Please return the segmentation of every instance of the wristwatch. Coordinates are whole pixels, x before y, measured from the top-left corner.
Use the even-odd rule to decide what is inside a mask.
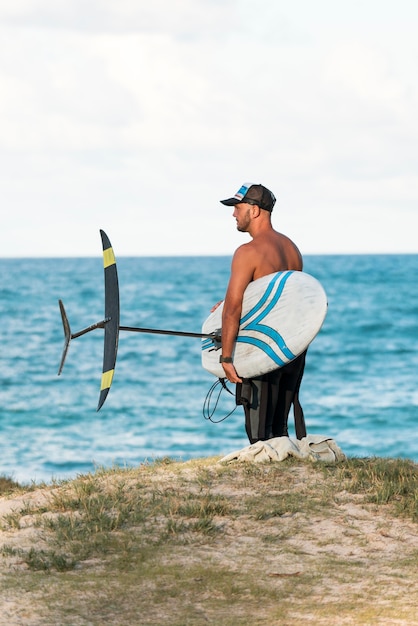
[[[232,357],[225,357],[221,355],[219,359],[219,362],[222,363],[233,363],[233,361]]]

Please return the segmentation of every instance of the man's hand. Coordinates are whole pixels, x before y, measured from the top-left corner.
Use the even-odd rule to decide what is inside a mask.
[[[222,366],[225,373],[225,377],[232,383],[238,383],[242,382],[242,380],[238,375],[234,366],[233,363],[222,363]]]
[[[217,302],[210,310],[211,313],[215,311],[220,305],[223,301],[224,300],[221,300]]]

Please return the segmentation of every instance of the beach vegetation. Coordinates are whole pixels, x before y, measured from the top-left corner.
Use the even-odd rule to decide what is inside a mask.
[[[335,619],[354,619],[356,624],[382,623],[381,616],[407,624],[415,612],[418,583],[416,573],[418,520],[417,509],[417,464],[401,459],[348,459],[340,464],[303,462],[289,459],[280,463],[252,463],[220,464],[217,459],[202,459],[181,463],[167,458],[133,468],[98,468],[95,472],[48,486],[22,494],[21,485],[9,485],[3,493],[4,501],[21,502],[1,517],[3,582],[10,596],[24,589],[47,617],[44,623],[77,624],[155,624],[192,625],[215,623],[224,626],[246,624],[297,624],[307,619],[316,624],[336,623]],[[382,599],[382,584],[387,591]]]

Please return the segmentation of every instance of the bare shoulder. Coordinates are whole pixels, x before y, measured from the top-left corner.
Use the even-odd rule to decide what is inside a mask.
[[[281,236],[284,247],[294,259],[297,259],[297,262],[302,266],[303,261],[302,260],[302,255],[299,249],[293,240],[292,240],[287,236],[282,233],[278,233],[280,238]]]
[[[240,292],[242,294],[246,286],[254,279],[254,275],[257,265],[257,256],[254,252],[253,246],[248,245],[253,242],[249,242],[238,247],[235,252],[232,259],[230,278],[228,288],[228,292]]]
[[[237,259],[242,260],[249,258],[257,253],[257,247],[254,240],[250,241],[240,245],[234,252],[233,259]]]
[[[260,249],[253,239],[251,241],[241,245],[236,250],[233,256],[232,269],[236,271],[243,271],[246,273],[253,273],[259,262],[259,257]]]
[[[302,270],[303,265],[302,256],[297,246],[288,236],[273,230],[254,240],[256,246],[255,250],[258,256],[254,276],[256,278],[272,272],[287,270]]]

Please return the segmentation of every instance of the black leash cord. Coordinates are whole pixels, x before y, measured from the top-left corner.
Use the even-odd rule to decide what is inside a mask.
[[[237,407],[236,405],[227,415],[218,420],[214,420],[213,417],[215,413],[223,390],[226,390],[230,395],[235,395],[226,385],[225,379],[219,378],[211,387],[208,392],[205,399],[203,407],[203,415],[204,419],[208,420],[215,424],[220,423],[227,419],[231,415],[233,414]],[[215,392],[215,390],[220,384],[221,386],[218,392],[213,409],[211,410],[210,406],[212,401],[212,397]]]

